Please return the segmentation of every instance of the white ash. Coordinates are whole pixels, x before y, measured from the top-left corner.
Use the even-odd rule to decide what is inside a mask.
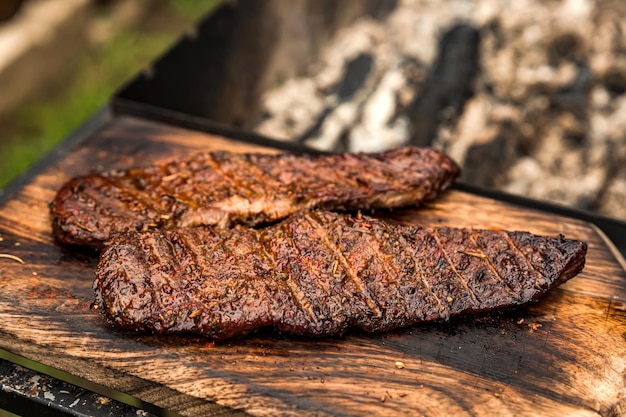
[[[256,127],[259,133],[284,140],[299,141],[317,149],[332,151],[378,151],[415,142],[420,135],[427,138],[429,145],[445,150],[463,166],[463,181],[626,219],[626,44],[626,6],[618,2],[579,0],[544,1],[456,0],[444,3],[434,0],[403,0],[383,21],[363,19],[339,31],[306,76],[291,79],[267,93],[263,100],[265,119]],[[476,76],[467,81],[468,96],[459,95],[448,101],[430,93],[451,78],[431,78],[436,73],[443,35],[459,24],[470,25],[479,35]],[[351,79],[361,81],[355,90],[346,90],[346,71],[351,64],[355,69]],[[421,114],[414,113],[421,97],[428,99]],[[444,63],[450,66],[467,64],[453,59]]]

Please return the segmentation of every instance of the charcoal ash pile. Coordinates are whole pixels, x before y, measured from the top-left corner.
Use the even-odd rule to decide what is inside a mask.
[[[539,1],[463,0],[402,0],[384,20],[361,19],[337,32],[305,76],[289,79],[263,96],[263,118],[255,131],[285,141],[296,141],[324,151],[378,151],[406,144],[442,148],[462,165],[464,182],[626,219],[626,5],[618,1],[564,0]]]

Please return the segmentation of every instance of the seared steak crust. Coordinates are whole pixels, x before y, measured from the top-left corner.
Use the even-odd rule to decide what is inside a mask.
[[[389,208],[420,203],[433,198],[452,183],[459,173],[459,167],[446,155],[433,149],[406,147],[374,154],[306,155],[284,154],[273,155],[259,154],[239,154],[222,151],[197,154],[189,158],[144,168],[93,174],[71,179],[60,189],[51,205],[54,232],[60,242],[100,247],[104,241],[115,233],[156,228],[164,229],[204,225],[227,227],[237,224],[251,225],[278,220],[296,212],[317,207],[328,209],[352,209]]]
[[[135,232],[114,237],[102,251],[95,282],[96,300],[112,324],[123,328],[164,334],[182,332],[198,333],[216,339],[238,337],[260,328],[271,327],[281,332],[309,336],[338,335],[353,327],[370,332],[384,331],[421,322],[443,319],[462,314],[485,312],[526,303],[579,273],[584,266],[586,246],[583,242],[557,237],[538,236],[523,232],[403,226],[363,216],[356,217],[324,211],[314,211],[294,215],[275,225],[260,230],[239,226],[223,230],[207,227]]]

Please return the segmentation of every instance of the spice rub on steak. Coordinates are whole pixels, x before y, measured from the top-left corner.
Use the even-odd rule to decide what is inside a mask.
[[[368,154],[309,155],[303,154],[240,154],[223,151],[200,153],[189,158],[144,168],[93,174],[72,179],[61,187],[51,205],[54,233],[60,242],[98,247],[113,234],[127,231],[207,225],[229,227],[235,224],[253,225],[278,220],[296,212],[317,207],[328,209],[354,209],[389,208],[417,204],[435,197],[443,189],[447,188],[459,174],[459,168],[453,160],[441,152],[427,148],[404,147],[385,152]]]
[[[579,273],[585,262],[586,244],[575,240],[516,232],[395,225],[379,219],[320,211],[297,214],[269,227],[257,229],[240,226],[223,230],[207,227],[135,232],[114,237],[101,252],[95,283],[96,302],[111,323],[121,328],[164,334],[183,332],[202,334],[217,340],[243,336],[258,329],[269,327],[284,333],[311,336],[340,335],[352,327],[374,332],[470,313],[486,312],[527,303]]]

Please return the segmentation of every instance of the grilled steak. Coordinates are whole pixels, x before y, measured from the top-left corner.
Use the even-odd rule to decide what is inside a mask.
[[[193,332],[217,339],[238,337],[260,328],[271,327],[281,332],[309,336],[338,335],[353,327],[373,332],[470,313],[485,312],[526,303],[579,273],[585,263],[586,243],[559,237],[538,236],[522,232],[404,226],[362,216],[353,216],[322,211],[295,214],[280,223],[261,229],[240,226],[222,230],[206,227],[134,232],[114,237],[102,251],[94,284],[96,302],[113,324],[122,328],[159,333]]]
[[[228,227],[238,223],[248,225],[278,220],[296,212],[315,207],[330,209],[366,209],[417,204],[435,197],[439,191],[449,186],[458,175],[460,169],[447,155],[432,149],[406,147],[376,154],[306,155],[284,154],[275,155],[220,152],[202,153],[185,160],[179,160],[145,168],[88,175],[70,180],[60,189],[51,205],[55,234],[60,242],[98,247],[113,234],[126,231],[206,225]]]

